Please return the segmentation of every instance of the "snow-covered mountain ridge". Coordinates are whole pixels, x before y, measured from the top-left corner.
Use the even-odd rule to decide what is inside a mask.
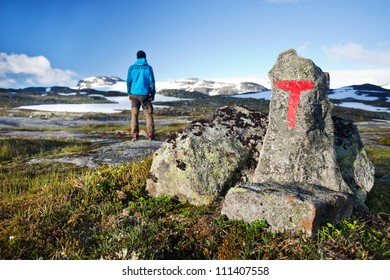
[[[262,85],[252,82],[246,82],[238,80],[232,81],[227,80],[219,81],[204,80],[196,78],[188,78],[169,81],[160,81],[156,82],[156,90],[159,95],[164,95],[164,90],[183,90],[189,92],[199,92],[209,96],[228,95],[239,98],[250,98],[270,100],[272,92]],[[367,84],[361,85],[353,85],[329,90],[329,99],[338,106],[363,109],[364,110],[382,112],[390,112],[390,94],[389,85],[380,86]],[[79,90],[93,89],[104,92],[114,91],[126,93],[127,89],[126,82],[118,77],[112,76],[110,77],[102,76],[83,78],[74,89]],[[261,81],[269,88],[271,87],[268,80],[265,79]]]
[[[119,91],[126,92],[126,82],[120,78],[116,76],[94,76],[92,77],[87,77],[80,80],[75,88],[75,89],[79,90],[92,89],[103,91]]]
[[[244,94],[242,93],[261,92],[267,90],[267,88],[259,84],[252,82],[221,82],[206,80],[195,78],[190,78],[186,79],[180,79],[172,81],[160,81],[156,82],[156,91],[158,92],[162,90],[171,89],[185,90],[191,92],[197,91],[210,96],[221,95]],[[115,91],[126,92],[127,89],[126,82],[118,77],[114,76],[109,77],[105,76],[96,76],[94,77],[88,77],[80,80],[75,89],[81,90],[90,89],[105,91]]]
[[[187,78],[183,79],[179,79],[170,81],[156,81],[156,90],[159,91],[169,89],[185,90],[191,92],[197,91],[209,95],[226,95],[250,93],[257,92],[261,92],[271,88],[270,82],[266,79],[262,79],[260,85],[258,82],[237,80],[229,80],[219,81],[205,80],[197,78]],[[117,76],[94,76],[92,77],[87,77],[80,80],[74,89],[82,90],[85,89],[93,89],[103,91],[115,91],[126,92],[127,90],[125,81]],[[390,83],[379,86],[383,89],[390,89]],[[347,88],[346,86],[341,88]]]
[[[259,84],[252,82],[237,82],[235,83],[211,81],[209,80],[204,80],[196,78],[190,78],[186,79],[181,79],[172,81],[156,82],[156,88],[158,92],[165,89],[176,89],[183,90],[191,92],[199,92],[210,96],[223,95],[243,94],[246,93],[261,92],[267,90],[267,88]]]
[[[213,95],[228,95],[233,98],[257,99],[270,100],[272,95],[272,91],[257,83],[250,82],[230,81],[214,81],[193,78],[170,81],[156,82],[157,92],[155,102],[167,102],[166,97],[172,97],[182,99],[195,99],[199,98],[199,94],[192,94],[189,92],[200,92],[206,96]],[[126,82],[118,77],[97,76],[81,79],[77,86],[72,88],[55,86],[51,87],[32,87],[21,89],[0,89],[0,100],[2,95],[8,100],[18,95],[29,94],[40,95],[43,97],[60,95],[61,97],[68,96],[87,96],[94,99],[102,99],[114,97],[123,98],[128,102],[126,95]],[[335,106],[361,109],[367,111],[390,113],[390,89],[370,84],[364,84],[360,85],[353,85],[334,89],[330,89],[328,95],[330,100]],[[269,81],[256,79],[269,86]],[[241,102],[237,100],[237,104]]]

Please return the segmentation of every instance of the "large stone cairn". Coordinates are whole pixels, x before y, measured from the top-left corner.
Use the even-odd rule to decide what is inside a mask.
[[[221,213],[231,219],[249,222],[257,220],[266,220],[273,231],[302,231],[309,235],[316,231],[323,222],[335,223],[351,215],[353,209],[361,208],[365,209],[364,201],[374,182],[374,167],[368,158],[356,127],[351,122],[331,116],[332,106],[328,99],[329,75],[325,73],[310,60],[298,56],[295,50],[289,50],[280,54],[269,75],[272,85],[272,98],[270,104],[269,116],[240,107],[224,107],[217,110],[212,117],[193,122],[186,128],[170,137],[155,154],[147,183],[147,190],[152,196],[167,195],[198,205],[207,205],[220,198],[224,198]]]
[[[253,182],[257,182],[298,183],[306,183],[319,185],[335,191],[351,193],[351,191],[342,178],[340,171],[337,165],[334,146],[334,128],[331,113],[331,105],[328,99],[329,77],[327,73],[323,73],[311,60],[299,57],[294,49],[281,54],[276,63],[270,71],[269,76],[272,86],[272,98],[270,104],[269,125],[261,152],[259,162]]]
[[[328,99],[329,75],[325,73],[310,60],[298,56],[295,50],[289,50],[279,55],[276,63],[270,71],[269,76],[272,86],[272,97],[270,105],[269,125],[260,154],[258,165],[251,183],[230,189],[225,198],[222,213],[233,219],[242,219],[249,222],[264,219],[270,224],[271,228],[277,231],[292,230],[305,232],[310,235],[317,230],[323,222],[336,222],[351,215],[358,188],[349,186],[344,180],[338,164],[335,146],[335,136],[334,125],[331,115],[331,104]],[[345,177],[351,176],[351,168],[343,173]],[[368,168],[368,177],[373,178],[373,172]],[[365,190],[372,188],[365,186]],[[359,152],[350,152],[355,155]],[[343,141],[340,136],[338,140]]]

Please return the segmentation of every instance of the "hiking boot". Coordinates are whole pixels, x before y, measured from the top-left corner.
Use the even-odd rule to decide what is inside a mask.
[[[133,135],[132,141],[137,141],[138,139],[138,135],[139,134],[135,133]]]

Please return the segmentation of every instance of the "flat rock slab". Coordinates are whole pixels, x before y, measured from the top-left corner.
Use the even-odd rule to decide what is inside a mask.
[[[231,188],[227,194],[223,204],[221,213],[233,220],[242,220],[250,223],[256,220],[266,220],[270,226],[270,230],[278,232],[289,231],[297,232],[302,231],[310,236],[319,229],[320,225],[326,222],[336,223],[351,215],[353,208],[353,198],[347,194],[331,190],[323,187],[310,184],[293,186],[289,185],[283,185],[276,183],[260,183],[258,184],[246,184],[242,186]]]
[[[123,163],[135,161],[152,154],[161,147],[164,141],[155,141],[141,140],[139,141],[125,141],[104,146],[96,149],[87,155],[76,155],[57,158],[40,158],[29,161],[29,163],[35,163],[47,161],[54,162],[62,162],[74,164],[81,167],[97,168],[98,167],[105,164],[110,165],[116,165]]]

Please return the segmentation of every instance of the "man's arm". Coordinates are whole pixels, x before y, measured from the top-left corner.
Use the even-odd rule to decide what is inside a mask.
[[[126,83],[127,83],[127,92],[129,96],[131,96],[131,92],[132,78],[131,74],[132,70],[132,66],[130,66],[128,72]]]
[[[151,101],[154,101],[155,93],[156,93],[155,86],[155,80],[154,76],[153,69],[154,68],[150,67],[150,89]]]

